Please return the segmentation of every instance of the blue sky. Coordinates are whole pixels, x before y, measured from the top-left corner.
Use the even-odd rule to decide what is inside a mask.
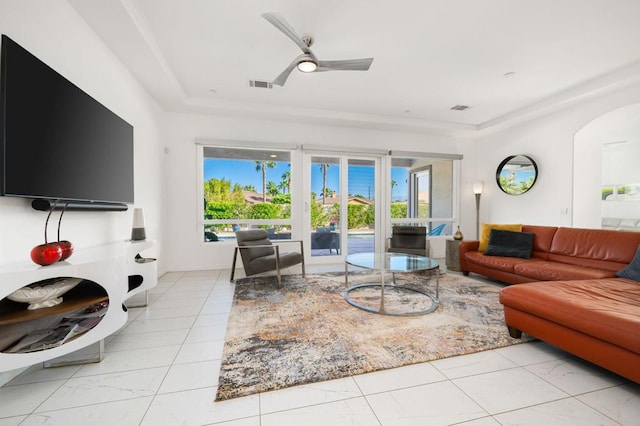
[[[253,185],[258,192],[262,192],[262,172],[256,171],[253,161],[243,160],[204,159],[204,177],[205,181],[214,177],[224,178],[234,183],[238,183],[242,186]],[[353,195],[373,196],[375,192],[373,168],[366,166],[349,166],[350,181],[348,192]],[[392,168],[392,179],[396,181],[397,185],[393,190],[394,199],[406,199],[407,189],[407,173],[405,168]],[[272,181],[278,184],[282,181],[282,174],[290,170],[289,162],[276,162],[276,167],[272,169],[267,169],[267,181]],[[322,171],[318,164],[314,164],[311,169],[312,191],[318,194],[322,194]],[[327,170],[327,187],[337,191],[339,187],[339,167],[330,165]]]
[[[232,184],[238,183],[242,186],[249,185],[253,185],[259,193],[262,191],[262,171],[255,171],[255,165],[253,161],[243,160],[211,159],[204,159],[204,181],[208,180],[214,177],[223,178],[232,182]],[[267,181],[273,181],[278,185],[282,180],[282,174],[290,170],[289,162],[276,162],[276,167],[272,169],[267,169]]]

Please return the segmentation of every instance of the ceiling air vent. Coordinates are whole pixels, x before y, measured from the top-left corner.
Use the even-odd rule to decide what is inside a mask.
[[[467,109],[471,107],[470,106],[462,105],[457,105],[453,107],[452,106],[451,110],[462,111]]]
[[[271,89],[273,86],[271,82],[265,81],[253,80],[249,80],[249,83],[250,87],[263,88]]]

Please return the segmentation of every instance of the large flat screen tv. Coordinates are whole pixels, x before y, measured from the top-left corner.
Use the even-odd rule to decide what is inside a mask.
[[[0,89],[0,195],[34,199],[33,207],[47,205],[54,200],[68,201],[78,208],[124,210],[134,201],[133,128],[125,121],[5,35],[2,35]]]

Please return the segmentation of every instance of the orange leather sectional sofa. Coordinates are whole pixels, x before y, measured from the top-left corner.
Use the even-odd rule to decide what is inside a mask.
[[[633,259],[640,244],[640,232],[524,225],[521,231],[534,234],[531,258],[487,256],[478,251],[479,241],[462,241],[459,247],[461,269],[465,275],[472,272],[513,285],[501,289],[500,302],[504,305],[505,321],[512,337],[519,338],[523,332],[545,341],[634,381],[640,383],[640,282],[625,278],[617,278],[615,274],[627,266]]]

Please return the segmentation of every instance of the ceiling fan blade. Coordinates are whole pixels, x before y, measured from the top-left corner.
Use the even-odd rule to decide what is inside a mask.
[[[298,59],[296,59],[279,75],[277,76],[275,80],[273,80],[272,84],[281,86],[285,86],[284,85],[288,77],[295,68],[297,67]]]
[[[273,12],[265,13],[261,15],[261,16],[273,25],[293,41],[304,53],[308,54],[313,55],[313,54],[309,48],[295,31],[282,16]]]
[[[317,71],[344,70],[356,70],[365,71],[369,69],[372,63],[374,58],[365,58],[361,59],[342,60],[328,61],[318,61],[318,67]]]

